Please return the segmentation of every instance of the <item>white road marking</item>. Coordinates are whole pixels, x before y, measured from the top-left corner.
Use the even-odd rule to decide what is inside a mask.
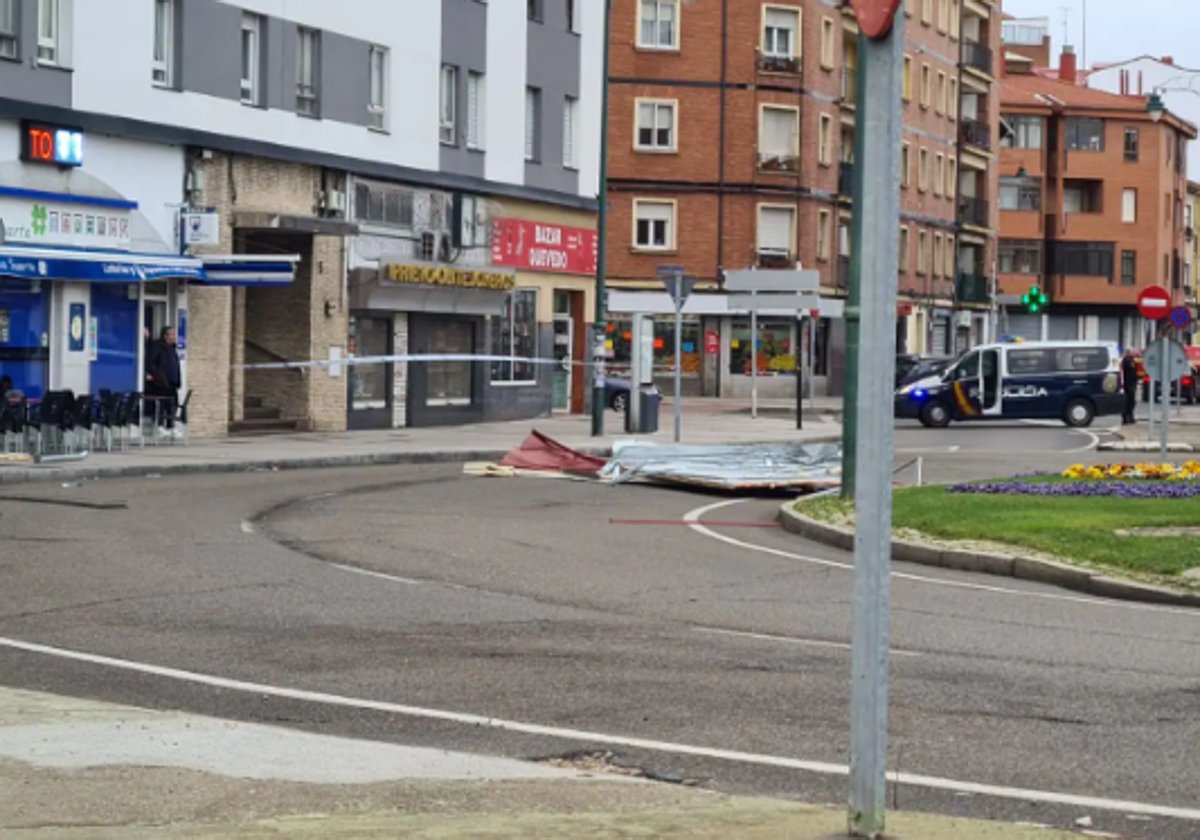
[[[1014,597],[1021,597],[1127,610],[1186,616],[1195,619],[1200,617],[1200,610],[1195,610],[1124,601],[1108,600],[1060,593],[1025,590],[965,582],[900,572],[892,572],[892,578],[933,586],[990,593]],[[737,548],[829,568],[853,571],[853,564],[813,557],[744,541],[728,535],[718,533],[705,526],[700,519],[707,514],[732,505],[744,503],[745,499],[734,499],[719,502],[692,510],[683,515],[683,519],[691,523],[688,527],[696,533]]]
[[[1090,451],[1098,448],[1100,441],[1099,435],[1093,432],[1080,429],[1071,430],[1076,433],[1088,437],[1090,442],[1087,445],[1077,448],[1062,451],[1062,454],[1075,454]]]
[[[741,631],[737,631],[718,628],[692,627],[695,632],[753,640],[766,641],[805,646],[835,649],[848,651],[852,649],[851,644],[822,640],[818,640]],[[902,657],[918,657],[923,655],[917,652],[892,649],[891,655]]]
[[[1,647],[215,688],[303,702],[378,712],[553,738],[740,763],[775,767],[822,775],[848,777],[850,769],[845,765],[729,750],[506,720],[482,715],[419,707],[243,681],[65,649],[0,637]],[[908,773],[896,773],[891,776],[898,784],[995,798],[1200,822],[1200,810],[967,782]]]
[[[351,573],[401,584],[417,586],[424,585],[424,581],[377,572],[345,565],[330,563],[330,567]]]
[[[961,446],[954,445],[952,446],[921,448],[899,448],[895,450],[897,454],[913,454],[932,453],[947,454],[957,452],[961,450]]]
[[[242,533],[250,534],[254,533],[254,527],[252,522],[248,521],[242,521],[240,524],[240,529]]]

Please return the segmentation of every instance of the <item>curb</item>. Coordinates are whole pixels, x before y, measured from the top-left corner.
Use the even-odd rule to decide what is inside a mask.
[[[1088,569],[1050,561],[1017,556],[937,548],[917,543],[892,539],[892,559],[896,561],[1038,582],[1103,598],[1169,606],[1200,607],[1200,593],[1183,593],[1159,587],[1112,578]],[[795,501],[783,504],[779,521],[785,530],[815,542],[846,550],[854,550],[854,531],[818,521],[794,511]]]
[[[1146,453],[1161,452],[1161,444],[1147,441],[1131,441],[1123,440],[1118,442],[1108,442],[1102,443],[1097,447],[1097,451]],[[1193,444],[1181,443],[1168,443],[1167,452],[1184,453],[1200,452],[1200,448]]]

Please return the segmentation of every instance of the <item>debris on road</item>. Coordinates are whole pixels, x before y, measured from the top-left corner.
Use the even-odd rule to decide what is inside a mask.
[[[636,441],[616,443],[613,456],[599,475],[617,484],[634,481],[738,491],[787,490],[813,491],[839,486],[841,482],[842,450],[840,444],[756,444],[695,446],[677,445],[661,446]]]
[[[597,475],[605,466],[607,460],[575,451],[534,429],[522,444],[508,453],[499,463],[499,467],[528,471],[545,471]]]

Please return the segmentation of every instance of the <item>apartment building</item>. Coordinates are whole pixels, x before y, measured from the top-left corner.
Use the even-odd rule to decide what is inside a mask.
[[[1193,294],[1186,253],[1195,236],[1186,171],[1187,144],[1197,137],[1196,127],[1168,110],[1151,109],[1149,97],[1111,93],[1078,85],[1074,50],[1066,46],[1054,77],[1026,72],[1010,63],[1001,90],[999,293],[1002,333],[1033,339],[1106,339],[1136,348],[1145,345],[1145,323],[1135,308],[1139,292],[1151,284],[1163,285],[1181,305]],[[1050,305],[1044,312],[1029,314],[1020,304],[1020,297],[1034,284],[1049,294]]]
[[[618,289],[654,289],[659,265],[682,265],[699,280],[681,336],[690,393],[736,395],[748,391],[751,356],[749,315],[728,311],[720,291],[726,270],[800,266],[820,270],[823,296],[839,299],[847,293],[856,117],[858,29],[849,4],[802,0],[684,3],[677,0],[614,0],[611,38],[609,166],[610,185],[609,284]],[[901,300],[898,316],[899,349],[914,352],[953,352],[985,337],[994,246],[995,146],[998,111],[996,91],[1000,14],[995,4],[981,0],[910,0],[905,4],[906,38],[901,233]],[[807,323],[784,317],[761,319],[757,364],[769,376],[759,384],[761,393],[794,394],[797,348],[808,344]],[[829,393],[840,393],[845,356],[842,320],[822,317],[815,326],[815,371]],[[609,338],[615,366],[628,359],[629,331],[615,312]],[[656,326],[660,364],[669,365],[674,344],[669,318]]]
[[[0,0],[0,210],[7,241],[0,246],[0,371],[34,397],[51,389],[137,391],[143,381],[143,335],[172,325],[178,332],[193,435],[221,435],[233,429],[296,428],[319,430],[473,422],[587,409],[582,359],[594,284],[603,26],[601,5],[568,0],[390,0],[104,0]],[[455,361],[346,365],[351,357],[400,357],[415,353],[459,356]],[[461,361],[461,355],[491,355],[493,361]]]

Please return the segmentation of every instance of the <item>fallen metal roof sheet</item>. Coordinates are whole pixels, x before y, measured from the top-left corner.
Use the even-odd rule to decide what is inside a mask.
[[[842,449],[841,444],[760,444],[696,446],[676,445],[661,446],[634,441],[616,443],[612,457],[599,475],[615,483],[638,481],[733,490],[821,489],[841,485]]]

